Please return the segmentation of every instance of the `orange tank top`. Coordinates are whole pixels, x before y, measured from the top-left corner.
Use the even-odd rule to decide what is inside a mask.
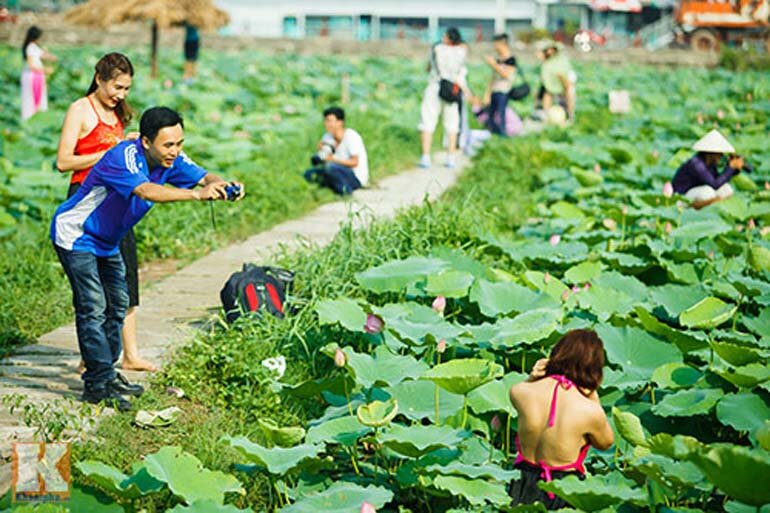
[[[93,109],[97,117],[97,124],[90,132],[77,141],[74,152],[75,155],[87,155],[107,150],[113,147],[123,139],[124,135],[124,127],[119,118],[114,125],[110,125],[104,122],[99,115],[90,97],[86,96]],[[82,184],[93,166],[73,172],[70,183],[75,183]]]

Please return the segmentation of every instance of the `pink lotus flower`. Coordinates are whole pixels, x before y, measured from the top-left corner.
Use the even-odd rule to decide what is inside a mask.
[[[562,301],[565,302],[567,301],[570,295],[570,291],[569,289],[565,289],[561,296]]]
[[[571,288],[572,292],[576,294],[581,291],[581,288],[579,286],[575,285]]]
[[[764,184],[764,189],[766,190],[770,190],[770,182],[766,181]]]
[[[708,254],[708,258],[712,260],[715,258],[715,254],[713,250],[710,250]]]
[[[673,187],[671,183],[671,182],[668,181],[664,184],[663,189],[663,193],[664,197],[669,198],[673,197],[674,191]]]
[[[502,427],[502,424],[498,415],[496,413],[491,420],[490,425],[492,431],[496,433],[499,432]]]
[[[360,509],[360,513],[376,513],[376,511],[375,507],[371,504],[367,502],[363,502]]]
[[[364,332],[371,334],[377,334],[383,331],[384,325],[382,318],[374,314],[367,314],[367,318],[364,327]]]
[[[721,120],[724,119],[725,115],[724,111],[720,109],[719,109],[716,114],[717,118]]]
[[[280,113],[276,113],[272,115],[272,120],[277,123],[281,121],[282,119],[282,117]]]
[[[444,313],[446,306],[446,298],[443,296],[437,296],[434,300],[432,304],[432,309],[441,315]]]
[[[594,169],[593,169],[595,173],[600,174],[602,170],[601,166],[598,163],[594,165]]]
[[[590,283],[585,283],[583,287],[584,292],[585,291],[588,291],[591,287]]]
[[[443,354],[446,350],[447,345],[446,340],[442,338],[442,340],[441,338],[437,344],[437,345],[436,349],[439,354]]]
[[[749,230],[753,230],[756,228],[756,224],[753,218],[750,218],[747,224],[747,229]]]
[[[554,234],[550,237],[549,241],[552,246],[555,246],[559,244],[561,239],[561,238],[559,234]]]
[[[166,79],[163,83],[164,88],[166,89],[170,89],[173,85],[173,84],[172,80],[168,79]]]
[[[673,228],[670,222],[667,221],[665,224],[664,229],[667,234],[669,234],[672,232]]]
[[[243,110],[243,106],[239,104],[236,104],[233,109],[233,111],[237,114],[242,114]]]
[[[334,356],[334,362],[337,367],[341,368],[345,367],[347,360],[346,355],[342,349],[336,348]]]
[[[551,277],[550,273],[546,271],[544,274],[544,278],[543,279],[544,283],[548,284],[550,281]]]

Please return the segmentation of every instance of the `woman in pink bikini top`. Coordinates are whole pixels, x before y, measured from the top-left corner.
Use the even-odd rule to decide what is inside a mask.
[[[514,466],[521,470],[521,478],[511,483],[509,490],[514,504],[527,504],[540,501],[549,509],[558,509],[568,505],[563,500],[538,488],[537,482],[557,479],[573,473],[582,477],[585,472],[583,462],[591,445],[603,451],[614,444],[614,434],[598,398],[597,390],[601,382],[604,359],[603,343],[592,330],[573,330],[562,337],[552,350],[549,359],[538,360],[528,380],[510,388],[510,399],[518,414],[517,455]]]

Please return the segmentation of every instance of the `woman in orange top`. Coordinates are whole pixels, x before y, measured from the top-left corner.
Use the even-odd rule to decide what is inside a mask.
[[[57,153],[57,168],[62,172],[72,172],[68,197],[74,194],[86,178],[90,170],[109,149],[124,139],[124,126],[130,122],[133,113],[126,100],[131,87],[134,71],[131,62],[124,54],[110,53],[101,58],[96,64],[94,77],[86,95],[71,104],[65,116]],[[150,362],[139,357],[136,340],[136,329],[135,308],[139,304],[138,289],[138,269],[135,237],[132,229],[121,242],[120,249],[126,268],[126,277],[130,302],[123,328],[123,347],[122,368],[127,370],[154,371],[158,368]],[[133,132],[125,135],[126,140],[138,138],[138,133]]]

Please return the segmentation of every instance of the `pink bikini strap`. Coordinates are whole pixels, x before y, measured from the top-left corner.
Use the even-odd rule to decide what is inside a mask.
[[[554,388],[550,408],[548,423],[548,427],[552,427],[555,423],[556,407],[557,396],[560,385],[564,387],[566,391],[573,386],[575,385],[570,379],[565,376],[561,375],[550,375],[549,377],[553,379],[557,382]]]

